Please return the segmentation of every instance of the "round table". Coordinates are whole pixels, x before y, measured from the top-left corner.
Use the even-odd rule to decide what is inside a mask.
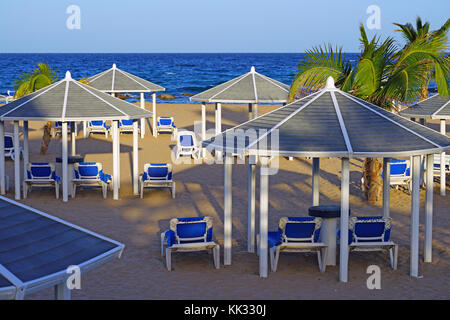
[[[321,205],[310,207],[308,211],[310,216],[322,218],[322,225],[320,235],[320,240],[328,246],[326,265],[336,266],[336,249],[337,227],[337,222],[339,217],[340,219],[341,210],[340,206],[332,205]]]
[[[76,163],[84,162],[84,156],[70,155],[68,157],[68,192],[71,196],[72,194],[72,188],[73,168],[73,164]],[[55,158],[57,163],[62,163],[62,156],[59,156]]]

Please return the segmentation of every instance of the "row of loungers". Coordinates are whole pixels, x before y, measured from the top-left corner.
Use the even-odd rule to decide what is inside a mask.
[[[107,139],[109,132],[110,134],[111,127],[106,124],[106,121],[102,120],[96,120],[87,122],[87,132],[90,136],[91,133],[99,133],[104,134]],[[157,127],[156,129],[158,134],[161,132],[168,132],[173,133],[176,129],[173,117],[161,117],[163,116],[157,118]],[[133,133],[133,120],[119,120],[119,133]],[[53,126],[53,136],[56,136],[57,134],[61,134],[62,128],[62,122],[55,122]],[[140,127],[138,124],[138,132],[140,132]]]
[[[75,197],[77,187],[101,187],[103,196],[106,199],[108,187],[112,191],[113,183],[112,176],[103,172],[102,164],[97,162],[74,163],[72,183],[72,192],[71,197]],[[54,187],[57,200],[59,196],[60,177],[56,175],[55,166],[51,163],[46,162],[44,163],[28,163],[27,168],[26,177],[23,183],[23,195],[25,199],[33,186],[44,187]],[[175,183],[173,179],[172,165],[163,163],[153,163],[144,165],[144,172],[140,175],[139,180],[140,197],[143,198],[144,188],[169,188],[174,199],[175,197]]]
[[[277,231],[269,232],[268,239],[268,245],[270,252],[271,269],[274,273],[277,269],[280,252],[312,252],[317,253],[320,272],[325,272],[326,267],[327,245],[319,241],[322,219],[315,217],[282,217]],[[170,228],[161,234],[161,255],[166,257],[166,267],[171,272],[171,252],[203,251],[213,251],[214,266],[218,269],[220,248],[218,243],[213,240],[213,226],[211,217],[194,217],[190,218],[175,218],[170,220]],[[398,245],[390,240],[392,218],[378,217],[350,217],[348,230],[349,236],[349,251],[388,251],[392,268],[397,270],[398,252]],[[338,231],[337,238],[340,232]]]

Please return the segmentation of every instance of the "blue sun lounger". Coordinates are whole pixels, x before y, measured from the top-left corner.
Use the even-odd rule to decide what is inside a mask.
[[[106,199],[107,195],[107,191],[108,185],[112,189],[113,182],[112,180],[112,176],[103,172],[101,163],[93,162],[84,162],[80,163],[75,163],[74,167],[72,183],[73,183],[72,190],[72,198],[76,197],[75,196],[77,186],[84,187],[93,187],[97,186],[102,188],[103,197]]]
[[[316,252],[317,254],[319,267],[320,272],[325,272],[326,267],[327,245],[318,241],[319,238],[322,219],[315,217],[284,217],[280,219],[278,231],[268,233],[268,245],[270,250],[271,270],[276,273],[280,251],[289,252]]]
[[[55,189],[56,198],[59,199],[59,191],[60,177],[56,175],[55,168],[53,164],[46,162],[41,163],[28,163],[27,165],[26,178],[23,182],[23,196],[26,200],[28,192],[31,191],[33,186],[46,187],[54,187]]]
[[[140,197],[143,198],[144,188],[168,188],[171,190],[172,198],[175,198],[175,183],[173,179],[172,165],[165,163],[149,163],[144,166],[144,173],[140,176],[139,181],[140,193]]]
[[[213,250],[214,265],[217,270],[220,266],[220,245],[213,241],[213,234],[212,217],[193,217],[191,218],[174,218],[170,220],[170,229],[161,234],[161,255],[166,257],[166,265],[168,270],[171,271],[171,252],[187,252],[209,250]]]
[[[157,118],[157,131],[158,135],[160,132],[168,132],[172,133],[177,130],[174,122],[174,118],[172,117],[164,117],[162,116]]]

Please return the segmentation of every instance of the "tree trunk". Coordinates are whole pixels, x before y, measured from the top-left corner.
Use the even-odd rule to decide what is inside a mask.
[[[363,176],[362,191],[366,198],[369,202],[374,203],[382,199],[383,180],[382,179],[382,161],[378,158],[365,158],[363,165]]]
[[[51,123],[47,123],[44,127],[43,140],[40,152],[41,155],[44,155],[46,152],[49,146],[49,144],[51,140]]]

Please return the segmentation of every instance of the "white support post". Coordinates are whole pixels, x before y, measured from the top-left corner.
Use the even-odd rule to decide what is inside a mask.
[[[15,199],[20,201],[21,197],[21,190],[20,163],[20,155],[19,126],[19,121],[14,121],[14,138],[13,136],[14,142],[14,170],[15,192]]]
[[[146,127],[145,118],[141,118],[140,121],[140,127],[141,139],[143,139],[145,135]],[[140,95],[140,107],[145,110],[145,96],[143,92],[141,92]],[[153,127],[152,129],[154,133],[156,131],[155,127]],[[153,114],[153,117],[155,117],[155,114]]]
[[[4,122],[0,120],[0,194],[5,196],[6,192],[6,188],[5,169],[5,163],[4,142]]]
[[[249,156],[248,173],[248,253],[255,253],[255,219],[256,197],[256,166],[255,162],[250,159],[256,156]]]
[[[221,103],[217,103],[217,121],[216,134],[218,134],[222,132],[222,112]]]
[[[83,138],[87,138],[87,121],[83,121]]]
[[[66,202],[68,201],[69,186],[68,185],[69,181],[68,180],[68,146],[68,123],[66,122],[62,122],[62,176],[62,185],[63,201]]]
[[[152,116],[153,124],[153,136],[156,137],[157,137],[157,131],[156,127],[157,123],[157,118],[156,101],[156,93],[152,93],[152,102],[153,118]]]
[[[349,224],[349,158],[342,158],[342,162],[341,193],[341,208],[340,227],[341,231],[340,236],[340,256],[339,277],[340,282],[348,282],[348,258],[349,254],[348,243],[348,232],[347,232]]]
[[[269,204],[268,200],[269,192],[269,180],[268,169],[269,157],[261,157],[260,160],[261,165],[260,168],[260,216],[259,245],[258,243],[259,251],[259,271],[260,277],[264,278],[268,278],[268,214]]]
[[[138,133],[138,124],[137,120],[134,120],[133,123],[133,192],[134,196],[139,194],[138,185]]]
[[[257,118],[258,116],[258,105],[256,102],[253,106],[253,119]]]
[[[224,174],[224,265],[231,265],[232,257],[232,169],[233,159],[230,154],[225,157]]]
[[[58,300],[71,300],[71,291],[68,287],[65,281],[55,286],[54,285],[55,299]]]
[[[206,103],[204,102],[202,102],[201,117],[202,115],[202,125],[201,130],[202,140],[206,140]],[[205,157],[206,155],[206,148],[202,147],[202,157]]]
[[[440,171],[440,192],[441,196],[445,196],[446,194],[446,183],[445,162],[446,155],[444,151],[442,154],[441,152]],[[440,123],[440,133],[444,135],[446,135],[446,120],[441,118]]]
[[[410,275],[413,277],[419,277],[419,238],[420,198],[420,168],[421,160],[420,156],[412,156],[412,181],[411,204],[411,223],[410,256]]]
[[[250,103],[248,105],[248,118],[249,120],[253,119],[253,105],[254,104]]]
[[[314,206],[318,206],[319,205],[320,193],[320,175],[319,177],[320,169],[320,158],[313,158],[312,169],[312,183],[313,201],[312,205]]]
[[[24,171],[24,176],[26,175],[27,167],[29,160],[29,132],[28,121],[23,121],[23,156],[24,168],[23,173]]]
[[[218,132],[218,103],[215,103],[215,133],[217,136]]]
[[[390,162],[391,158],[383,158],[383,201],[382,209],[383,217],[390,217]]]
[[[75,123],[73,120],[71,123],[70,121],[71,138],[71,155],[76,155],[76,138]]]
[[[119,164],[119,149],[118,138],[119,134],[118,129],[118,122],[119,121],[116,120],[112,121],[113,137],[112,136],[113,141],[112,146],[113,144],[113,199],[115,200],[119,200],[119,169],[120,171]]]
[[[434,157],[433,153],[426,156],[426,186],[425,223],[425,230],[424,253],[424,262],[432,263],[432,232],[433,210],[433,199],[434,179],[433,175]]]

